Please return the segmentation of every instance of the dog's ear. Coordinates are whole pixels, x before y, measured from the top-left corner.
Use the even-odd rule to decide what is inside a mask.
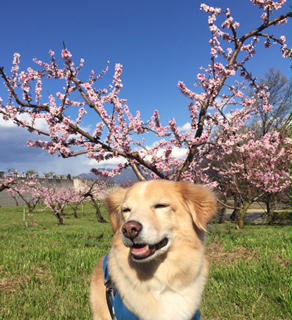
[[[116,232],[120,226],[122,222],[121,216],[121,212],[120,208],[126,193],[126,189],[119,188],[110,194],[105,200],[109,214],[110,219],[113,231]]]
[[[179,182],[180,186],[180,191],[185,203],[189,209],[195,224],[200,230],[206,231],[207,227],[207,224],[216,213],[217,211],[217,200],[215,194],[208,188],[203,186],[197,185],[192,184],[187,182]]]

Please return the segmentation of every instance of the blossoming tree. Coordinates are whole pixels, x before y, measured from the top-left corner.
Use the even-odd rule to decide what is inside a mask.
[[[33,176],[26,180],[22,179],[15,179],[14,184],[9,187],[8,190],[9,195],[14,198],[17,203],[17,198],[21,198],[28,210],[28,214],[31,214],[39,203],[41,199],[41,197],[38,190],[39,190],[41,186],[37,177]]]
[[[11,120],[16,124],[46,137],[43,141],[29,141],[28,146],[44,148],[51,154],[57,153],[63,157],[73,157],[84,154],[98,163],[105,160],[115,158],[120,159],[120,165],[111,172],[95,169],[96,174],[113,175],[130,166],[140,180],[155,178],[177,180],[183,179],[216,187],[218,183],[208,173],[212,161],[208,161],[208,155],[219,159],[232,152],[236,146],[239,152],[252,153],[255,148],[249,141],[253,136],[252,131],[248,136],[242,136],[241,130],[257,111],[255,102],[261,100],[264,112],[271,112],[272,106],[269,102],[268,88],[258,83],[248,67],[248,63],[255,55],[257,46],[263,42],[267,49],[273,44],[278,45],[284,58],[291,58],[291,51],[287,46],[285,36],[275,37],[269,30],[273,27],[279,27],[291,17],[291,11],[278,16],[276,11],[283,7],[286,1],[251,0],[262,12],[259,18],[260,27],[240,35],[240,24],[233,18],[230,9],[223,10],[202,4],[200,9],[209,15],[208,21],[211,34],[210,44],[211,48],[211,63],[198,74],[194,92],[182,82],[177,83],[180,91],[191,100],[189,105],[190,127],[188,132],[182,132],[173,118],[166,126],[162,125],[159,111],[155,111],[149,121],[143,121],[140,112],[132,113],[126,101],[119,97],[122,87],[122,65],[116,64],[112,84],[102,90],[97,87],[98,82],[108,71],[108,67],[98,75],[94,71],[86,78],[81,75],[84,59],[76,67],[71,53],[65,48],[62,52],[63,66],[59,66],[58,59],[53,51],[49,51],[50,59],[49,63],[33,59],[37,66],[26,71],[20,71],[20,55],[15,53],[11,75],[5,72],[4,68],[0,68],[0,73],[8,90],[9,98],[7,102],[0,100],[0,112],[5,120]],[[48,80],[63,83],[65,89],[47,98],[43,98],[44,84]],[[82,126],[83,121],[94,114],[100,118],[93,132],[86,132]],[[145,137],[148,133],[156,135],[157,142],[151,147],[145,147]],[[75,120],[68,115],[72,108],[78,109],[79,113]],[[47,123],[47,130],[41,129],[36,125],[40,119]],[[254,97],[250,97],[244,89],[250,85],[254,91]],[[220,168],[220,174],[224,176],[231,170],[228,166]],[[286,181],[277,185],[274,190],[279,190],[286,187]],[[266,185],[259,175],[256,179],[264,189]],[[178,158],[175,152],[179,148],[185,156]],[[252,174],[245,173],[245,179],[252,179]],[[264,141],[270,141],[268,136]],[[270,171],[272,177],[275,171]]]
[[[99,180],[81,179],[81,184],[79,189],[78,192],[80,199],[83,201],[90,199],[90,201],[95,210],[97,221],[104,223],[106,221],[101,212],[102,202],[105,198],[110,190],[114,187],[114,185],[109,183],[106,181]]]
[[[38,189],[38,193],[43,202],[54,214],[58,221],[60,225],[65,225],[64,216],[64,211],[67,206],[71,203],[80,203],[80,196],[76,190],[72,187],[63,187],[59,188],[42,186]]]
[[[220,187],[224,186],[225,190],[239,196],[242,206],[239,211],[238,224],[240,228],[244,228],[244,220],[249,206],[254,202],[260,200],[265,194],[276,194],[291,187],[289,167],[291,163],[291,139],[286,137],[283,133],[275,131],[266,134],[260,139],[256,139],[253,132],[241,135],[240,140],[231,139],[229,143],[230,147],[221,153],[221,157],[218,158],[219,153],[214,149],[206,156],[209,158],[217,157],[217,165],[212,166],[211,170],[218,172]],[[226,144],[220,145],[220,141],[216,148],[224,148]]]

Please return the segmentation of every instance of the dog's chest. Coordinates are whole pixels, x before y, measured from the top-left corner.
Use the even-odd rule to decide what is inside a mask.
[[[151,287],[148,292],[141,292],[135,291],[135,294],[127,302],[129,305],[129,309],[134,310],[139,310],[139,313],[144,315],[144,317],[138,318],[142,320],[151,320],[155,319],[164,320],[174,319],[179,320],[188,320],[193,319],[194,315],[199,308],[199,303],[195,303],[200,300],[200,294],[196,293],[193,287],[185,288],[181,290],[177,291],[160,283],[154,283]]]

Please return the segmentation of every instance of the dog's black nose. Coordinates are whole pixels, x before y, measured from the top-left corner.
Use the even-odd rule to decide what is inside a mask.
[[[142,230],[142,224],[136,221],[129,221],[123,224],[122,231],[125,237],[131,239],[133,239],[138,236],[139,232]]]

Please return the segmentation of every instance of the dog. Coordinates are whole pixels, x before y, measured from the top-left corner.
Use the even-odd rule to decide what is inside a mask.
[[[150,320],[183,320],[200,319],[200,303],[208,275],[208,267],[204,252],[204,239],[208,223],[215,214],[217,201],[215,195],[209,188],[182,181],[178,182],[163,180],[140,181],[128,188],[116,190],[106,198],[106,202],[114,235],[111,248],[107,257],[102,259],[94,270],[90,287],[90,301],[93,320],[129,319]],[[119,307],[112,304],[117,294],[122,308],[130,314],[120,312]],[[110,277],[110,286],[105,285]]]

